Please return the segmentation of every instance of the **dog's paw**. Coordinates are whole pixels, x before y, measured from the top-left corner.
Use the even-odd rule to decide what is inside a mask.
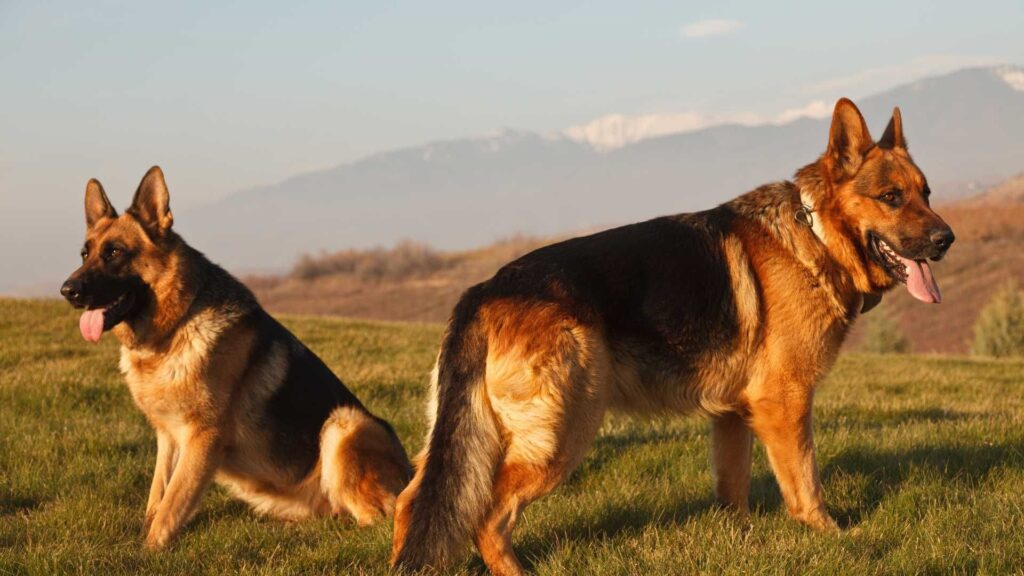
[[[149,530],[144,542],[144,547],[147,551],[154,552],[166,549],[173,535],[167,529],[159,529],[154,527]]]
[[[842,529],[842,535],[846,537],[854,537],[862,535],[864,533],[864,529],[862,525],[854,525],[856,526],[848,527]]]
[[[841,532],[840,527],[827,511],[820,507],[803,513],[790,511],[790,516],[794,519],[804,524],[819,533],[837,533]]]
[[[141,532],[143,537],[147,537],[150,532],[155,516],[155,512],[151,513],[147,513],[144,518]]]
[[[830,533],[837,534],[841,532],[840,527],[832,517],[826,513],[820,513],[805,521],[811,528],[820,533]]]

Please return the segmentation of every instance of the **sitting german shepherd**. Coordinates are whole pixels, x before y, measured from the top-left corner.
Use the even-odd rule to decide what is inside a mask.
[[[319,358],[261,308],[246,286],[184,242],[173,230],[167,186],[160,168],[152,167],[142,180],[130,208],[121,216],[116,213],[99,182],[91,179],[85,191],[86,241],[81,253],[83,263],[62,286],[61,292],[76,308],[85,308],[80,320],[81,334],[93,343],[110,329],[121,343],[120,365],[133,398],[155,430],[157,439],[156,464],[145,514],[146,546],[152,549],[165,547],[194,513],[203,490],[215,479],[259,512],[288,520],[347,512],[362,526],[392,512],[394,500],[412,474],[406,454],[389,423],[372,415]]]
[[[815,162],[797,171],[795,181],[768,184],[706,212],[663,217],[544,247],[503,267],[493,278],[466,291],[452,313],[432,381],[431,428],[413,480],[397,500],[392,564],[406,568],[443,567],[455,561],[471,537],[493,574],[517,574],[523,571],[512,548],[511,532],[526,505],[557,487],[583,458],[608,408],[638,413],[702,412],[712,419],[713,470],[718,499],[741,512],[748,511],[752,436],[762,440],[791,517],[822,531],[837,528],[825,507],[816,467],[811,424],[813,390],[834,361],[846,333],[860,311],[878,303],[881,294],[902,282],[919,301],[940,302],[941,296],[926,259],[939,260],[955,239],[950,228],[930,207],[928,182],[909,156],[897,108],[880,141],[874,142],[856,105],[843,98],[835,107],[827,151]]]

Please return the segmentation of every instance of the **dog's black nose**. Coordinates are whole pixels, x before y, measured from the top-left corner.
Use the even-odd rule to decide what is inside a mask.
[[[930,239],[935,246],[944,251],[948,249],[955,240],[955,236],[951,229],[947,228],[942,228],[931,232]]]
[[[84,283],[79,279],[68,279],[61,287],[60,292],[67,300],[73,304],[80,304],[84,290]]]

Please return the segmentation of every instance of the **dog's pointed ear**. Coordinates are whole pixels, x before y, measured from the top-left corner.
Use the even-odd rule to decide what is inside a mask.
[[[846,98],[842,98],[836,104],[831,125],[828,148],[826,155],[831,161],[833,176],[838,179],[851,176],[860,168],[866,153],[874,144],[862,115],[854,103]]]
[[[117,214],[105,193],[104,189],[99,181],[95,179],[90,179],[86,186],[84,203],[87,228],[91,228],[100,220],[104,218],[116,218]]]
[[[173,216],[169,206],[169,194],[162,170],[157,166],[153,166],[143,178],[135,194],[129,211],[143,226],[152,235],[158,237],[170,229],[173,223]]]
[[[892,116],[878,144],[880,148],[889,149],[897,148],[906,149],[906,142],[903,133],[901,114],[899,108],[895,107],[893,111]]]

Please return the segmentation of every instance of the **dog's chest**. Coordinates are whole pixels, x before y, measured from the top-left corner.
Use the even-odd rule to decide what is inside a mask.
[[[205,419],[216,411],[214,394],[206,382],[207,362],[209,355],[208,344],[202,340],[177,342],[169,351],[157,352],[122,348],[120,363],[120,368],[126,380],[134,401],[152,423],[172,427],[179,423]]]

